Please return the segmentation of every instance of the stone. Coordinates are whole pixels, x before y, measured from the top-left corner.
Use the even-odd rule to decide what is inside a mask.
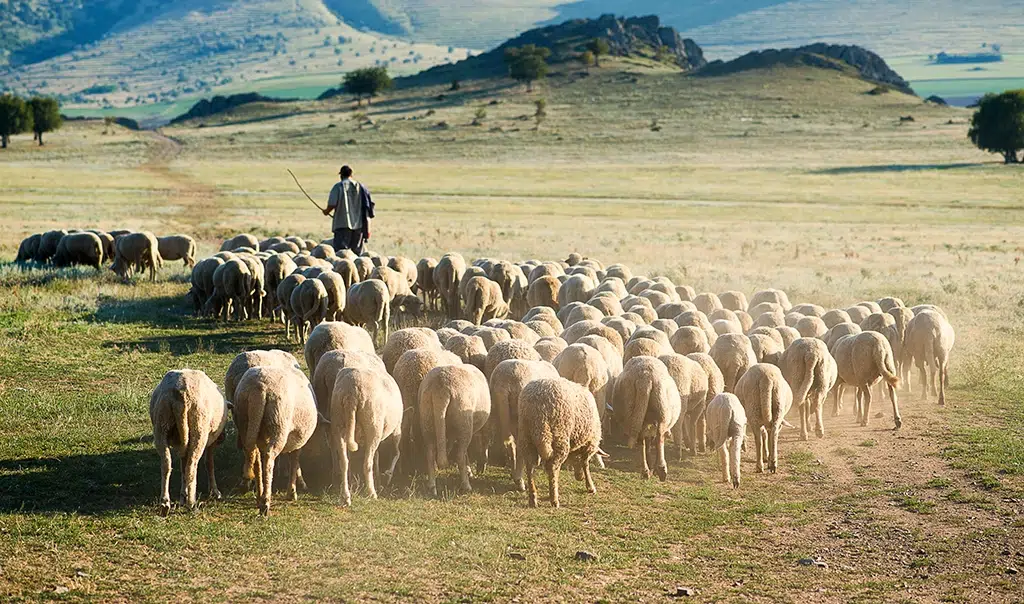
[[[576,552],[574,557],[576,561],[585,562],[589,562],[598,560],[598,556],[591,552],[582,550]]]

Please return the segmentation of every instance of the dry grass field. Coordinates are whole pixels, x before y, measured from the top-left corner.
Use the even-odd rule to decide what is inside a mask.
[[[158,282],[119,283],[111,272],[27,270],[0,265],[0,597],[5,600],[196,601],[295,601],[305,599],[409,601],[665,601],[680,587],[693,588],[696,601],[817,602],[1007,602],[1021,599],[1024,561],[1024,319],[1024,250],[1024,173],[972,148],[965,136],[970,113],[895,94],[868,96],[871,85],[829,72],[787,69],[712,79],[685,78],[628,62],[580,75],[560,75],[531,95],[495,82],[453,93],[439,89],[402,92],[358,110],[344,100],[268,108],[152,132],[102,134],[102,123],[70,123],[41,149],[21,136],[0,157],[0,259],[11,260],[23,235],[56,227],[129,228],[196,235],[204,256],[235,232],[327,237],[328,223],[295,189],[285,170],[291,167],[314,196],[325,198],[340,164],[351,163],[378,203],[372,248],[415,258],[457,249],[468,257],[561,258],[572,250],[711,291],[782,287],[793,301],[843,307],[889,294],[946,308],[957,332],[946,408],[902,392],[903,429],[896,433],[884,404],[867,428],[857,427],[850,413],[826,420],[826,438],[803,443],[795,431],[784,431],[778,475],[756,475],[747,457],[739,491],[720,484],[713,456],[671,461],[667,483],[640,480],[635,452],[611,446],[611,468],[596,472],[597,496],[564,480],[562,509],[529,509],[502,469],[489,468],[469,495],[455,493],[456,476],[446,473],[440,499],[429,499],[417,482],[396,485],[375,503],[358,494],[349,510],[316,486],[293,503],[280,501],[269,519],[257,517],[253,495],[240,492],[239,453],[229,445],[216,453],[222,488],[232,495],[193,514],[156,515],[159,463],[151,443],[147,395],[168,368],[204,369],[218,382],[235,353],[258,347],[298,348],[266,322],[224,325],[191,316],[184,300],[188,273],[177,264],[164,270]],[[547,119],[535,130],[533,99],[547,99]],[[598,554],[596,562],[574,561],[577,549]],[[480,127],[469,124],[481,106],[488,113]]]

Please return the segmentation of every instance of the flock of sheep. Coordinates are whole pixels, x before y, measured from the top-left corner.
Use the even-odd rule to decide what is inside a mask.
[[[701,293],[665,278],[636,275],[624,264],[608,265],[572,253],[565,262],[477,260],[470,265],[456,252],[435,260],[334,253],[330,245],[283,237],[260,241],[248,234],[226,241],[221,253],[194,266],[191,295],[197,310],[244,318],[267,316],[293,323],[303,343],[308,377],[291,354],[280,350],[244,352],[231,363],[224,380],[225,401],[214,382],[201,371],[170,371],[152,394],[150,408],[156,446],[162,457],[162,510],[170,511],[171,449],[184,460],[182,503],[195,507],[197,463],[206,452],[212,498],[218,498],[211,447],[221,441],[230,412],[244,456],[243,478],[255,481],[260,513],[269,514],[275,463],[284,459],[292,499],[302,479],[298,453],[312,446],[327,447],[343,503],[350,504],[349,454],[362,450],[362,479],[371,497],[376,497],[377,473],[385,484],[397,473],[426,475],[428,491],[436,495],[436,475],[453,457],[463,490],[471,490],[472,462],[481,473],[493,454],[503,462],[532,507],[537,504],[534,470],[541,465],[549,475],[550,502],[559,506],[559,469],[566,463],[592,493],[591,462],[603,467],[602,439],[612,439],[639,450],[641,474],[667,479],[666,440],[682,455],[718,450],[723,481],[740,486],[740,451],[748,429],[754,436],[755,471],[777,471],[779,434],[791,409],[798,413],[802,438],[824,435],[824,404],[832,392],[834,416],[841,412],[844,387],[856,389],[854,411],[861,426],[868,425],[873,387],[881,385],[891,402],[895,428],[902,426],[895,388],[915,364],[920,370],[922,399],[931,391],[943,405],[953,330],[942,310],[929,304],[908,308],[897,297],[862,302],[841,310],[807,303],[792,305],[783,290],[759,290],[748,300],[743,292]],[[386,333],[394,304],[419,314],[425,306],[442,310],[449,320],[442,328],[412,327]],[[362,324],[386,330],[381,355]]]
[[[56,267],[91,266],[100,270],[105,263],[111,263],[111,269],[122,278],[128,279],[137,271],[141,273],[148,269],[151,281],[155,281],[157,269],[161,267],[164,261],[182,260],[187,268],[195,265],[196,245],[192,237],[185,235],[158,237],[148,232],[136,232],[121,230],[107,232],[99,230],[61,229],[30,235],[21,242],[15,262],[21,265],[32,263]]]

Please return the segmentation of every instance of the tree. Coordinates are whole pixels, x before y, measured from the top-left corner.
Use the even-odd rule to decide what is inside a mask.
[[[588,50],[579,55],[579,61],[584,67],[588,74],[589,72],[589,67],[594,64],[595,56],[593,52]]]
[[[605,39],[599,38],[594,38],[586,46],[587,50],[593,53],[595,66],[600,68],[600,57],[603,55],[607,55],[610,51],[609,43]]]
[[[357,96],[357,104],[361,106],[362,97],[366,97],[369,105],[371,98],[392,87],[393,82],[385,66],[358,69],[350,72],[345,75],[343,87],[346,92]]]
[[[56,99],[45,97],[35,97],[29,101],[28,105],[32,114],[33,122],[33,131],[41,147],[43,144],[43,134],[49,132],[59,129],[62,125],[63,121],[59,110],[59,104]]]
[[[0,98],[0,148],[7,148],[10,136],[28,131],[32,128],[32,115],[23,99],[11,94],[3,94]]]
[[[968,136],[975,145],[986,151],[1002,154],[1006,164],[1021,162],[1018,152],[1024,148],[1024,89],[995,94],[987,94],[979,101],[978,108],[972,118]]]
[[[550,48],[538,47],[532,43],[519,48],[510,48],[505,50],[505,60],[509,67],[510,76],[518,81],[526,82],[528,92],[533,90],[533,82],[546,76],[548,72],[548,67],[546,60],[551,54]]]

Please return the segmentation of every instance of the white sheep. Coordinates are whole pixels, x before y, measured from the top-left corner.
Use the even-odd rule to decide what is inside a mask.
[[[182,260],[185,266],[190,268],[195,265],[196,245],[195,240],[191,237],[187,235],[173,235],[157,238],[159,255],[162,259],[167,261]]]
[[[903,357],[905,365],[916,364],[920,374],[922,400],[927,400],[929,388],[935,394],[935,378],[938,377],[938,405],[945,405],[945,390],[948,379],[948,367],[949,355],[955,341],[955,332],[946,318],[938,312],[931,310],[922,310],[907,323],[906,333],[903,344]]]
[[[304,347],[304,356],[307,369],[312,376],[322,356],[332,350],[361,351],[373,355],[377,354],[373,342],[367,331],[363,328],[339,322],[325,322],[317,326],[309,335]]]
[[[292,313],[291,317],[297,329],[300,343],[304,344],[307,336],[311,330],[324,321],[327,314],[329,301],[327,292],[323,282],[319,279],[311,278],[305,280],[294,289],[291,295],[290,306]]]
[[[735,393],[736,384],[743,375],[749,368],[758,362],[748,337],[741,334],[727,334],[720,337],[711,347],[709,353],[722,372],[725,382],[725,391]]]
[[[856,335],[850,335],[840,338],[833,346],[833,356],[837,365],[839,378],[834,389],[835,397],[834,413],[838,414],[844,384],[857,388],[856,399],[856,412],[861,426],[868,426],[871,400],[871,386],[881,381],[885,382],[893,409],[895,426],[898,430],[902,425],[895,388],[899,381],[890,344],[882,335],[875,332],[863,332]]]
[[[740,485],[740,459],[747,423],[745,410],[737,397],[729,392],[715,396],[707,406],[707,438],[711,447],[719,450],[719,463],[721,467],[723,481],[737,489]]]
[[[398,330],[390,334],[381,352],[381,357],[388,373],[393,375],[394,368],[400,357],[407,351],[419,348],[424,348],[439,351],[443,349],[436,333],[431,329],[423,327],[412,327]]]
[[[384,330],[385,342],[389,336],[391,309],[391,298],[386,285],[383,281],[375,279],[367,279],[352,285],[347,293],[346,306],[343,314],[345,321],[354,325],[365,326],[372,326],[373,334],[373,341],[378,341],[380,329]]]
[[[815,338],[802,338],[795,341],[783,354],[778,364],[793,393],[793,407],[799,411],[801,422],[801,439],[808,441],[808,425],[814,416],[816,434],[820,438],[824,438],[823,410],[825,398],[834,386],[838,378],[837,366],[826,345],[822,340]]]
[[[759,474],[764,471],[766,460],[768,472],[775,473],[778,466],[778,439],[783,420],[793,404],[793,393],[778,367],[769,364],[759,363],[749,368],[736,385],[735,394],[742,404],[750,427],[753,431],[756,450],[756,470]]]
[[[556,378],[560,375],[553,365],[547,362],[516,359],[509,359],[498,364],[489,378],[489,389],[491,400],[491,423],[496,421],[498,437],[504,448],[508,467],[513,470],[512,475],[516,480],[516,443],[518,439],[518,405],[519,395],[523,387],[534,380],[544,378]]]
[[[423,378],[419,394],[419,409],[420,427],[425,450],[428,475],[428,487],[432,495],[436,496],[436,472],[448,466],[449,440],[455,450],[456,463],[459,469],[462,490],[471,491],[469,463],[469,450],[474,438],[484,427],[489,419],[491,404],[487,381],[482,372],[469,364],[436,367]]]
[[[664,482],[667,478],[667,464],[664,451],[665,436],[678,420],[681,412],[681,404],[678,390],[665,365],[655,357],[641,356],[632,359],[624,365],[622,372],[615,380],[613,392],[613,407],[616,423],[625,434],[627,448],[634,448],[639,442],[641,450],[642,475],[645,479],[651,476],[651,469],[648,462],[648,450],[652,448],[655,456],[654,473]]]

